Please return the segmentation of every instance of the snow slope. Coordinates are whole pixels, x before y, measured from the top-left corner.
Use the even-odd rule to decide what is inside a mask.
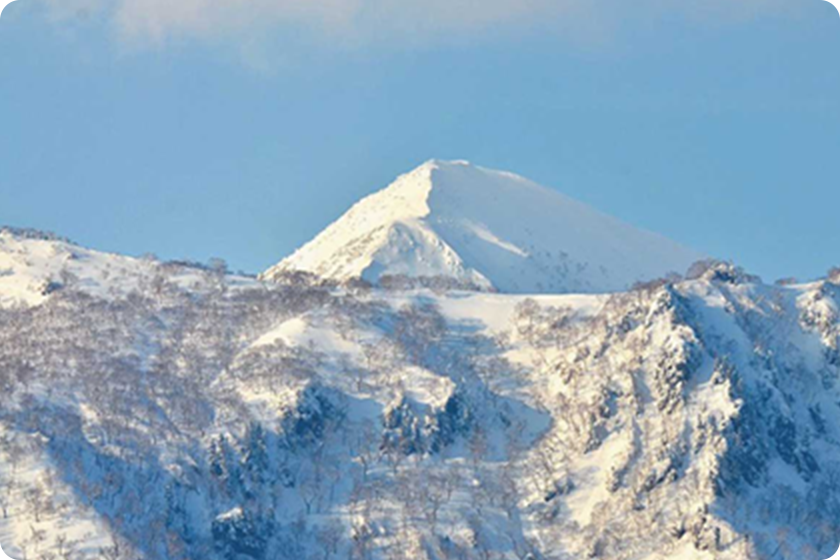
[[[180,262],[162,262],[152,258],[136,258],[88,249],[49,232],[0,226],[0,308],[37,306],[45,303],[53,293],[70,288],[97,298],[113,300],[149,289],[156,282],[166,282],[181,289],[199,291],[206,289],[212,274],[200,264]],[[253,284],[254,279],[232,276],[226,279],[235,288]]]
[[[651,284],[615,294],[522,295],[461,291],[337,288],[304,281],[260,283],[196,271],[197,283],[184,284],[182,267],[153,266],[161,281],[138,280],[131,292],[107,287],[125,276],[111,275],[94,291],[87,282],[69,282],[36,305],[0,307],[0,541],[23,558],[154,560],[394,559],[603,560],[823,560],[840,540],[840,288],[836,278],[797,286],[767,286],[730,264],[710,263],[690,280]],[[61,269],[48,260],[35,270]],[[78,277],[96,276],[81,268]]]
[[[36,305],[44,302],[50,293],[69,283],[77,283],[89,293],[102,297],[117,291],[124,294],[136,289],[140,276],[149,276],[155,265],[150,262],[118,255],[89,250],[73,244],[67,240],[48,233],[0,227],[0,307],[16,305]]]
[[[263,274],[263,278],[272,279],[290,271],[304,271],[337,281],[360,278],[376,283],[386,276],[406,276],[412,278],[446,278],[468,287],[512,293],[561,293],[606,292],[625,289],[637,281],[654,279],[670,272],[681,273],[703,256],[655,234],[634,228],[569,198],[511,173],[489,170],[461,161],[448,162],[432,160],[399,178],[387,188],[361,200],[313,240]]]

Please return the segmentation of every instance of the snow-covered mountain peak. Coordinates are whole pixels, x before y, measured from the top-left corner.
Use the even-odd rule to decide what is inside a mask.
[[[270,280],[292,271],[306,271],[337,282],[360,278],[377,284],[395,278],[406,278],[423,283],[443,279],[463,286],[514,293],[603,292],[621,290],[640,280],[646,280],[672,272],[682,272],[701,255],[655,234],[636,229],[561,194],[515,174],[483,168],[464,161],[431,160],[395,180],[390,186],[361,200],[313,240],[262,275]]]

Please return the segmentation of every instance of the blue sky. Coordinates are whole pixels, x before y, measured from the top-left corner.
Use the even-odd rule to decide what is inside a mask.
[[[468,159],[480,165],[515,171],[614,215],[708,253],[732,259],[771,281],[781,276],[816,277],[840,261],[840,188],[837,170],[840,151],[840,16],[823,0],[709,0],[694,2],[591,0],[442,0],[391,2],[380,0],[312,0],[304,11],[294,0],[251,0],[248,13],[228,7],[241,3],[204,0],[17,0],[0,16],[0,223],[51,229],[94,248],[131,254],[153,252],[164,258],[225,258],[233,268],[256,272],[279,260],[341,214],[354,201],[429,158]]]

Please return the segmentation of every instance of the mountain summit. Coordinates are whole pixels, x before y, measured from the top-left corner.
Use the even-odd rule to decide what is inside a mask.
[[[637,229],[559,193],[514,174],[482,168],[463,161],[430,161],[402,176],[386,188],[363,199],[311,241],[262,275],[270,280],[289,272],[302,271],[339,281],[360,278],[376,284],[388,277],[407,277],[413,279],[440,278],[474,288],[512,293],[610,292],[625,289],[638,280],[647,280],[673,272],[682,272],[702,256],[659,235]]]

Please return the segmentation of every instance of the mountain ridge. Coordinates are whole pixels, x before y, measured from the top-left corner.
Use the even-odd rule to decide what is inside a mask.
[[[298,278],[288,283],[245,282],[209,269],[194,269],[186,283],[183,268],[160,265],[149,279],[140,270],[131,290],[100,290],[72,279],[35,305],[0,308],[0,538],[15,557],[70,554],[74,560],[182,560],[292,560],[296,558],[451,560],[578,560],[822,560],[835,550],[840,529],[840,486],[835,465],[840,463],[840,288],[834,278],[801,285],[767,286],[731,264],[708,262],[688,279],[649,283],[617,294],[526,295],[455,291],[358,289]]]

